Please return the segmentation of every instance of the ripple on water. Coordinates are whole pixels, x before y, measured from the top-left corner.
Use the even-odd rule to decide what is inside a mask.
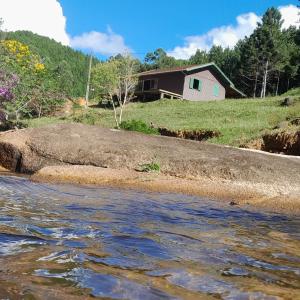
[[[13,283],[22,289],[20,282],[26,287],[27,276],[21,273],[32,274],[50,281],[60,289],[76,287],[84,297],[88,294],[98,297],[118,299],[173,299],[174,295],[178,298],[196,299],[208,295],[217,298],[228,299],[263,299],[270,300],[284,298],[296,299],[299,291],[300,281],[300,221],[299,217],[291,218],[279,215],[252,211],[196,197],[163,193],[149,193],[107,188],[94,188],[66,185],[34,184],[25,179],[0,176],[0,257],[5,263],[5,257],[15,255],[7,269],[11,271],[6,282],[0,264],[1,287]],[[13,261],[18,261],[22,257],[22,273]],[[34,254],[26,256],[21,256],[24,251]],[[39,281],[32,280],[31,284],[39,285]],[[14,274],[21,274],[14,281]]]
[[[138,300],[143,299],[147,300],[164,299],[177,299],[164,292],[154,288],[149,285],[147,286],[137,283],[126,278],[118,277],[108,274],[96,273],[89,269],[79,268],[74,268],[67,272],[59,273],[55,273],[45,269],[40,269],[35,271],[35,275],[44,277],[64,279],[68,281],[76,282],[77,287],[90,289],[90,294],[96,297],[104,297],[116,299],[127,299]]]
[[[0,233],[0,256],[14,255],[21,252],[25,252],[29,251],[33,249],[32,247],[34,246],[38,246],[47,244],[47,241],[41,239],[33,236],[27,236],[10,234]]]

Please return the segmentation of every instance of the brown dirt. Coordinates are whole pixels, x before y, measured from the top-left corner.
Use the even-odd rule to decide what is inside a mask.
[[[193,131],[185,130],[180,130],[176,131],[170,130],[166,128],[158,128],[159,133],[164,136],[166,136],[180,138],[199,141],[207,140],[207,139],[215,137],[218,137],[222,134],[218,131],[208,130],[191,130]]]
[[[296,155],[300,156],[300,131],[292,132],[284,131],[280,131],[282,132],[278,132],[267,134],[266,133],[263,137],[263,141],[262,150],[270,152],[279,153],[284,153],[288,155]]]
[[[251,140],[251,141],[245,144],[240,145],[241,148],[252,149],[258,150],[262,150],[263,148],[263,142],[262,138],[258,138],[258,139]]]

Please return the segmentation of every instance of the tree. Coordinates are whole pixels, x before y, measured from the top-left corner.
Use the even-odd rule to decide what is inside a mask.
[[[166,52],[161,48],[159,48],[152,52],[147,53],[144,60],[145,64],[145,69],[157,69],[170,68],[188,64],[185,60],[174,59],[176,58],[169,56],[168,56]]]
[[[136,74],[137,69],[136,60],[129,55],[125,55],[115,59],[111,59],[106,62],[97,64],[92,70],[92,85],[96,94],[102,99],[107,99],[112,103],[116,125],[119,128],[122,121],[123,111],[127,103],[132,100],[134,96],[134,92],[138,81]]]
[[[18,81],[12,90],[13,94],[12,100],[3,102],[3,106],[7,114],[14,113],[16,121],[18,122],[20,115],[35,116],[41,117],[44,112],[50,113],[55,107],[55,105],[60,105],[64,96],[59,90],[57,84],[57,77],[51,72],[53,71],[47,69],[39,56],[31,51],[27,45],[15,40],[4,40],[0,42],[0,50],[1,54],[0,59],[0,63],[1,69],[12,76],[18,76]]]
[[[0,68],[0,121],[3,122],[7,120],[8,118],[8,114],[6,108],[6,104],[12,102],[14,99],[14,89],[17,85],[19,83],[19,79],[17,75],[8,73],[4,70]]]
[[[266,93],[267,89],[268,77],[271,72],[277,71],[281,69],[283,61],[282,48],[283,45],[282,40],[281,27],[283,22],[281,19],[281,15],[278,9],[272,7],[268,9],[262,18],[262,22],[258,24],[258,28],[254,31],[253,36],[255,40],[255,45],[258,51],[258,55],[259,65],[262,66],[262,73],[261,98],[265,98]]]
[[[260,87],[260,97],[264,98],[268,92],[274,95],[287,90],[292,80],[297,78],[297,73],[299,69],[299,47],[297,44],[297,29],[292,27],[286,30],[281,30],[282,22],[280,12],[275,8],[269,8],[263,16],[261,22],[250,36],[246,38],[239,43],[240,52],[239,71],[243,90],[249,95],[256,97]],[[281,83],[283,79],[287,82],[285,90]],[[297,85],[297,80],[292,82],[292,86]],[[238,82],[237,86],[241,87]]]
[[[67,95],[72,95],[72,89],[75,83],[74,77],[72,72],[71,67],[65,60],[63,60],[51,71],[53,74],[53,78],[56,78],[57,83],[57,87],[59,91]]]
[[[191,56],[189,60],[189,64],[194,65],[201,64],[205,64],[209,62],[209,58],[207,53],[206,51],[202,51],[198,49],[197,49],[196,53],[192,56]]]
[[[91,76],[91,85],[94,91],[95,96],[100,98],[102,100],[108,100],[113,105],[114,111],[114,116],[117,127],[119,126],[116,109],[114,102],[114,97],[117,93],[118,83],[118,64],[119,64],[117,60],[109,60],[109,61],[96,64],[92,69]]]
[[[221,67],[222,66],[224,61],[223,48],[221,46],[217,46],[213,45],[208,54],[208,58],[210,62],[214,62],[215,63],[219,66]]]
[[[123,110],[126,104],[131,101],[134,96],[135,89],[138,82],[138,78],[136,75],[137,67],[136,62],[130,55],[126,54],[122,58],[119,63],[118,70],[118,92],[117,97],[120,110],[119,111],[119,118],[118,122],[117,127],[119,127],[119,125],[122,121]]]
[[[223,51],[223,62],[221,66],[220,64],[220,67],[227,77],[234,81],[235,80],[237,76],[237,72],[240,59],[240,54],[239,43],[237,46],[232,49],[228,48],[225,48]]]
[[[6,36],[6,32],[4,31],[2,31],[2,29],[3,23],[4,23],[2,18],[0,16],[0,40],[4,40]]]
[[[240,53],[239,70],[239,74],[241,78],[240,81],[242,83],[243,89],[248,95],[252,95],[253,98],[255,98],[257,93],[257,83],[258,85],[260,66],[258,56],[258,49],[256,48],[255,39],[253,35],[248,38],[246,37],[240,44]]]
[[[293,85],[293,81],[296,86],[300,84],[300,75],[299,77],[300,69],[300,40],[297,38],[300,37],[300,30],[292,26],[287,29],[283,31],[283,44],[285,59],[286,63],[283,66],[280,72],[283,84],[283,91],[288,90],[290,85]],[[279,87],[279,79],[277,84]]]

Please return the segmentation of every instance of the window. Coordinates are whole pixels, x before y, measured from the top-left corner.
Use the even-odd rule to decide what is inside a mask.
[[[190,83],[189,85],[190,89],[194,89],[200,91],[201,91],[202,87],[202,81],[198,79],[194,78],[190,78]]]
[[[220,96],[219,95],[219,85],[218,84],[214,84],[213,91],[213,95],[216,97]]]
[[[145,91],[150,90],[157,89],[158,85],[158,79],[150,79],[148,80],[144,80],[143,85],[143,90]]]

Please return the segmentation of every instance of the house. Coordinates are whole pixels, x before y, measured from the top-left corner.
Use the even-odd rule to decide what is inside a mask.
[[[238,90],[230,80],[215,63],[208,63],[208,64],[183,67],[179,67],[171,69],[159,70],[151,70],[138,74],[139,78],[139,83],[136,94],[139,99],[148,100],[154,100],[162,98],[183,99],[195,101],[210,100],[221,100],[227,98],[240,98],[245,96],[242,92]]]

